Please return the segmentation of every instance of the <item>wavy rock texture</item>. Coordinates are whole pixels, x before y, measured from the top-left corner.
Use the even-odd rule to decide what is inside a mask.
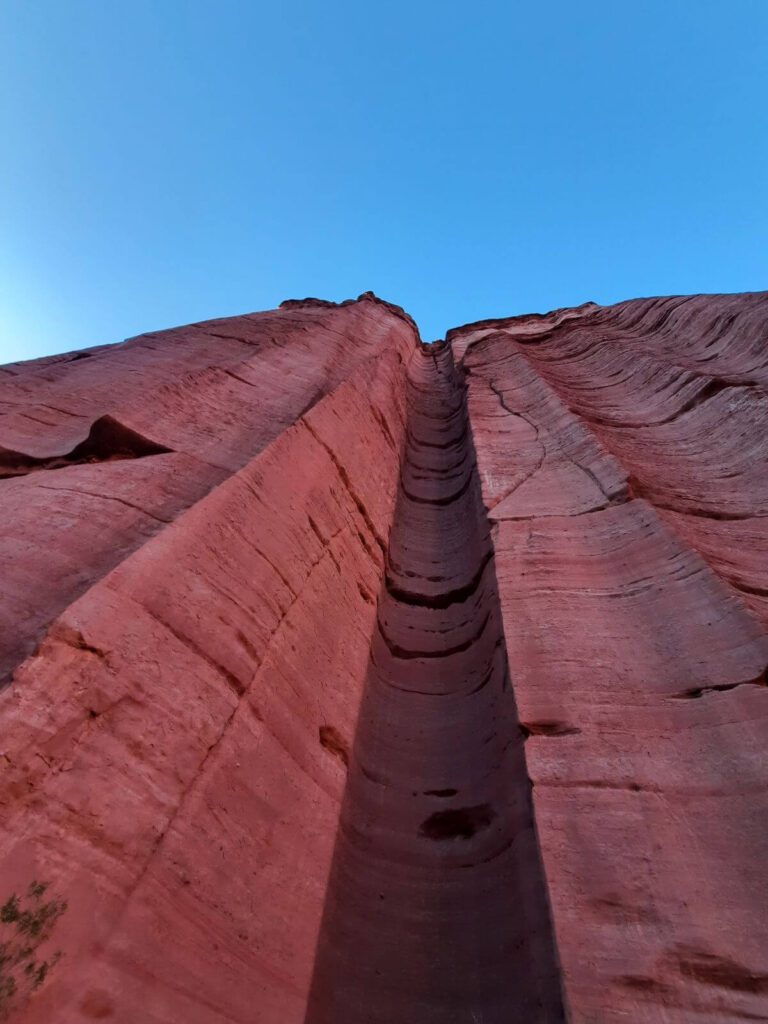
[[[505,1022],[722,1022],[768,1019],[766,672],[768,649],[767,295],[640,300],[467,325],[430,348],[404,312],[367,294],[352,303],[290,302],[275,311],[198,324],[105,347],[0,369],[0,497],[2,520],[0,835],[0,1018],[26,1023],[226,1024],[501,1024]]]
[[[713,1022],[768,1019],[768,919],[762,865],[768,852],[768,798],[765,581],[766,569],[766,400],[768,299],[764,294],[645,300],[475,325],[452,332],[453,347],[468,376],[468,399],[485,504],[491,520],[510,672],[526,740],[526,758],[566,994],[572,1018],[579,1021]]]

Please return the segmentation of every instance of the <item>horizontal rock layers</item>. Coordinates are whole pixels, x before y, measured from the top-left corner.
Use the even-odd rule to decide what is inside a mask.
[[[0,484],[2,565],[0,740],[0,1018],[21,1022],[352,1024],[547,1022],[768,1021],[768,900],[762,874],[768,848],[766,468],[768,296],[763,294],[639,300],[466,325],[429,348],[402,311],[368,294],[351,303],[290,302],[276,311],[198,324],[80,353],[0,368]]]

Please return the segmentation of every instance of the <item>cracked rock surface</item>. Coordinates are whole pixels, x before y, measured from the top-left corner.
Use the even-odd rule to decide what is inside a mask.
[[[644,299],[471,324],[426,347],[404,311],[368,293],[351,302],[290,301],[277,310],[181,327],[90,350],[0,368],[0,678],[0,1018],[23,1024],[176,1024],[510,1024],[530,1022],[709,1024],[768,1019],[768,685],[768,294]]]

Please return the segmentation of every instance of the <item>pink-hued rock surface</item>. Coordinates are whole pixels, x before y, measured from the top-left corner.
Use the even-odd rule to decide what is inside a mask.
[[[367,293],[354,302],[291,301],[274,310],[147,334],[124,343],[0,368],[0,1020],[24,1024],[527,1024],[656,1024],[768,1021],[768,529],[768,293],[647,299],[469,324],[428,347],[404,311]]]

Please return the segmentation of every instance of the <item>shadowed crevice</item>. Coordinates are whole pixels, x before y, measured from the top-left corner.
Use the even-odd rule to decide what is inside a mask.
[[[559,967],[534,820],[522,734],[510,685],[488,521],[481,499],[475,455],[467,423],[464,385],[446,345],[416,352],[410,364],[407,392],[409,424],[419,420],[418,442],[408,430],[403,466],[418,447],[421,467],[430,474],[430,501],[419,500],[400,486],[386,557],[387,571],[377,600],[377,621],[352,750],[318,943],[305,1024],[450,1024],[461,1021],[506,1024],[517,1021],[557,1024],[565,1019]],[[458,403],[461,411],[460,464],[467,465],[467,479],[457,494],[455,479],[457,441],[439,445],[441,412],[454,418]]]
[[[0,479],[22,476],[39,471],[50,471],[74,465],[101,463],[127,459],[137,459],[159,454],[167,454],[173,450],[141,435],[109,415],[105,415],[94,422],[87,437],[70,451],[57,456],[37,457],[18,451],[0,446]]]

